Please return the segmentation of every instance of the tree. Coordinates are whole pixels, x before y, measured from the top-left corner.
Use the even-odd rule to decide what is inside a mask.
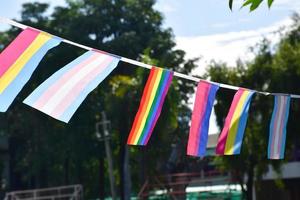
[[[111,121],[112,143],[114,158],[119,167],[115,171],[119,194],[122,199],[126,199],[124,179],[126,179],[127,155],[126,139],[131,127],[144,84],[149,71],[144,69],[138,69],[125,63],[120,62],[116,70],[88,97],[67,126],[41,113],[21,104],[21,101],[43,81],[61,67],[83,53],[83,50],[66,44],[62,44],[48,53],[41,63],[31,79],[7,113],[1,115],[1,128],[7,132],[9,137],[15,141],[12,171],[14,175],[9,190],[43,187],[75,183],[83,183],[86,197],[90,198],[98,196],[98,187],[108,187],[102,182],[108,180],[107,174],[102,177],[99,168],[103,169],[102,147],[95,135],[95,124],[100,118],[100,110],[106,110],[108,117]],[[147,59],[154,64],[188,74],[195,66],[195,60],[184,61],[185,53],[181,50],[173,50],[175,46],[172,30],[162,28],[162,15],[153,8],[155,0],[122,0],[118,1],[110,0],[75,0],[66,2],[66,6],[56,7],[52,13],[47,12],[48,4],[40,3],[27,3],[23,5],[20,22],[92,47],[131,58],[140,60]],[[133,186],[142,184],[143,179],[139,177],[157,173],[162,169],[158,165],[159,160],[165,160],[171,149],[158,147],[164,144],[172,142],[177,134],[178,123],[189,123],[180,121],[186,115],[188,95],[192,93],[194,85],[191,83],[174,79],[172,86],[165,103],[163,112],[151,139],[148,149],[130,148],[129,153],[133,155],[130,161],[130,168],[135,169],[143,169],[147,167],[147,174],[137,173],[132,173]],[[0,43],[5,45],[20,31],[13,28],[1,34]],[[141,158],[145,159],[154,154],[157,159],[146,163],[138,162]],[[102,179],[99,183],[99,175]],[[140,163],[144,168],[139,167]]]
[[[249,62],[245,63],[239,62],[235,68],[228,68],[226,64],[222,63],[212,63],[208,71],[208,75],[215,81],[222,82],[262,91],[289,93],[295,93],[299,95],[300,91],[298,87],[300,75],[300,61],[299,56],[300,44],[299,40],[300,28],[300,19],[298,15],[294,15],[294,23],[289,31],[283,35],[279,43],[276,47],[272,47],[266,39],[262,40],[253,50],[255,54],[255,58]],[[274,161],[267,159],[266,152],[269,133],[269,126],[273,105],[273,97],[256,94],[252,101],[250,108],[247,126],[243,142],[241,155],[233,156],[216,157],[216,163],[222,168],[231,171],[234,176],[240,183],[246,199],[252,200],[252,189],[254,184],[254,180],[259,184],[264,173],[268,170],[270,164],[279,174],[281,164],[287,161],[291,158],[295,145],[299,145],[300,141],[296,134],[300,131],[296,121],[296,113],[299,113],[299,106],[294,100],[292,102],[287,131],[286,155],[284,160]],[[234,94],[234,92],[225,90],[218,96],[215,110],[217,117],[217,123],[221,128],[222,126]]]

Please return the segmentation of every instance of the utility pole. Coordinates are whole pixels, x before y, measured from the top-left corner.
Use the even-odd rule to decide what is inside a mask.
[[[102,119],[101,122],[96,123],[96,135],[100,141],[104,140],[106,155],[108,163],[109,176],[110,182],[110,186],[112,198],[114,200],[116,200],[115,180],[114,178],[113,171],[113,163],[111,150],[110,145],[110,141],[109,143],[110,137],[108,127],[110,125],[110,121],[106,119],[106,115],[104,111],[100,114],[102,115]],[[100,134],[99,127],[100,126],[102,126],[102,134]]]

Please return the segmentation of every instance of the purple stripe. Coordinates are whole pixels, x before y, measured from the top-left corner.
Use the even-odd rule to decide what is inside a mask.
[[[202,141],[204,132],[203,131],[203,123],[205,123],[206,122],[202,120],[205,118],[205,114],[207,113],[208,107],[208,102],[211,91],[212,86],[210,83],[205,91],[205,95],[203,99],[202,110],[201,116],[199,118],[198,125],[197,123],[198,128],[196,134],[196,143],[195,147],[196,147],[194,154],[195,152],[195,155],[199,155],[199,153],[201,149],[201,145],[203,145],[203,143]],[[205,147],[206,149],[206,146]]]
[[[157,121],[159,116],[160,116],[160,115],[164,101],[165,98],[168,91],[170,85],[172,81],[173,76],[173,72],[169,71],[168,76],[168,81],[163,93],[162,98],[160,102],[159,107],[157,111],[153,122],[150,129],[150,132],[152,132]],[[148,134],[146,140],[145,139],[145,144],[146,146],[150,138],[150,134]]]

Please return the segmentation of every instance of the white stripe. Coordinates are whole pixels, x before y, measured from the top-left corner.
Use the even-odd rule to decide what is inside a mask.
[[[41,109],[42,110],[46,113],[51,113],[59,103],[61,103],[73,88],[79,82],[88,74],[92,71],[99,67],[99,65],[106,60],[107,57],[108,56],[99,54],[99,57],[97,58],[92,62],[79,70],[74,76],[61,86],[59,90],[55,92],[55,93]]]
[[[273,152],[273,156],[275,159],[279,159],[278,144],[280,142],[279,140],[280,130],[281,132],[280,127],[283,116],[283,112],[286,99],[285,96],[280,96],[279,99],[279,107],[278,116],[279,116],[277,121],[275,121],[275,127],[276,127],[275,131],[274,135],[275,133],[274,145]]]

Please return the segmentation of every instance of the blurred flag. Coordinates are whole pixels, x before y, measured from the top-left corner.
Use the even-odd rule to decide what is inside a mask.
[[[191,156],[198,156],[200,157],[205,156],[206,148],[207,143],[208,139],[209,121],[214,102],[216,93],[219,89],[219,85],[209,83],[205,81],[200,81],[197,86],[196,97],[194,104],[194,109],[193,109],[191,125],[188,142],[187,154]]]
[[[158,119],[159,118],[164,101],[173,77],[173,72],[168,70],[162,69],[163,68],[152,67],[146,85],[144,89],[143,94],[138,111],[135,117],[134,122],[127,141],[127,144],[132,145],[147,145],[153,130]]]
[[[271,159],[283,159],[284,157],[285,148],[286,136],[286,128],[288,120],[290,104],[290,96],[280,95],[275,95],[275,101],[272,116],[270,127],[269,139],[268,150],[268,158]]]
[[[38,31],[30,28],[26,28],[28,29],[23,30],[8,47],[4,49],[0,56],[0,112],[5,112],[11,104],[15,98],[24,86],[28,81],[41,60],[50,49],[60,44],[61,39],[43,32]]]
[[[241,150],[241,147],[245,129],[247,121],[249,108],[252,96],[253,96],[254,92],[246,89],[240,88],[236,93],[233,100],[228,114],[226,118],[224,127],[218,140],[216,150],[216,154],[223,155],[230,155],[239,154]]]
[[[93,90],[115,69],[120,59],[109,55],[91,50],[85,53],[55,73],[44,82],[25,99],[24,103],[37,109],[59,120],[67,123],[71,118],[77,109],[89,93]]]

